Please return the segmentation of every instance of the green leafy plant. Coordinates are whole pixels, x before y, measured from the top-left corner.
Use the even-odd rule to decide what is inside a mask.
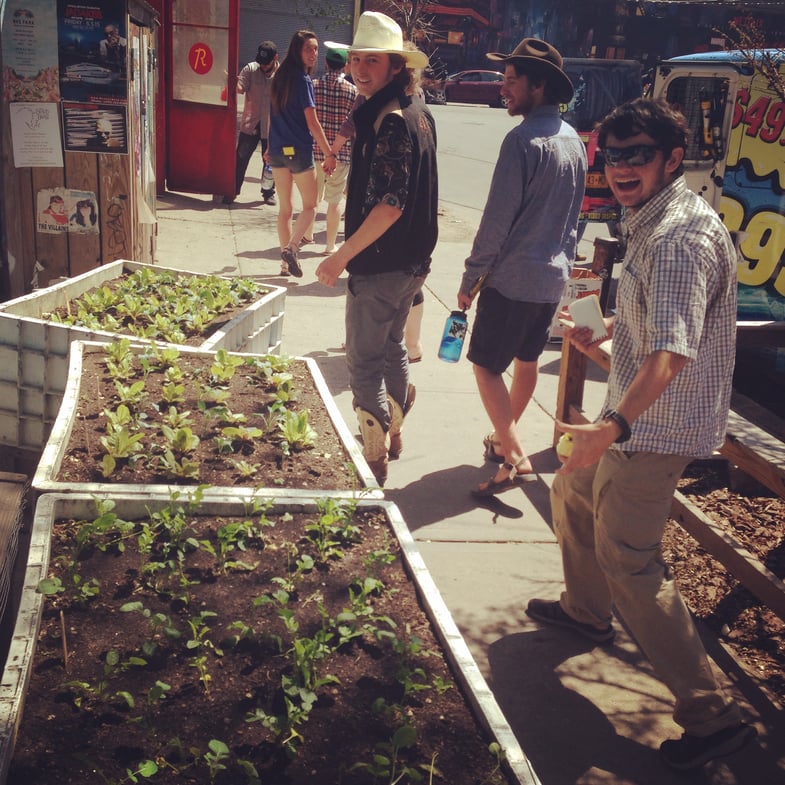
[[[231,464],[242,478],[250,478],[257,474],[260,468],[260,464],[256,463],[251,463],[244,460],[230,460]]]
[[[212,378],[219,383],[224,383],[230,381],[233,377],[238,367],[244,364],[244,359],[237,355],[231,355],[224,349],[219,349],[216,353],[215,360],[210,370]]]
[[[372,762],[359,762],[350,767],[351,771],[360,770],[371,776],[374,783],[388,783],[388,785],[395,785],[407,778],[411,782],[422,782],[424,772],[432,776],[442,776],[435,768],[435,759],[427,764],[420,764],[415,767],[405,764],[400,757],[401,750],[413,748],[418,740],[416,730],[411,724],[404,724],[395,731],[388,741],[377,743]]]
[[[175,274],[169,271],[142,268],[125,277],[86,293],[68,303],[66,314],[55,312],[43,316],[56,323],[114,332],[126,332],[136,336],[183,344],[189,335],[204,334],[207,325],[222,313],[259,297],[267,292],[250,279]]]
[[[283,437],[282,444],[282,449],[285,455],[289,455],[292,450],[302,450],[313,446],[317,438],[317,432],[309,425],[309,413],[306,409],[300,412],[286,411],[278,422],[277,426]]]
[[[147,395],[145,388],[145,381],[141,380],[133,382],[129,385],[122,384],[119,380],[115,379],[115,387],[117,391],[118,398],[121,403],[136,408],[144,401]]]

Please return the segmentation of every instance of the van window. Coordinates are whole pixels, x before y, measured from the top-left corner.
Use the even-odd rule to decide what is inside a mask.
[[[685,115],[690,131],[685,161],[707,161],[721,159],[724,155],[721,132],[729,88],[729,79],[714,77],[699,77],[691,74],[689,77],[677,78],[670,82],[667,87],[666,100]]]
[[[595,60],[586,58],[565,58],[564,69],[572,81],[575,91],[572,101],[562,111],[562,118],[579,131],[591,131],[597,123],[601,121],[610,110],[627,101],[642,95],[642,81],[640,64],[636,61]]]

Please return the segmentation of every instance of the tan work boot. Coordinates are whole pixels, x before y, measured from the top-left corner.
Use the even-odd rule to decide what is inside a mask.
[[[416,389],[413,384],[408,384],[406,402],[403,408],[390,396],[387,397],[391,417],[391,421],[389,433],[390,441],[388,454],[390,459],[398,459],[403,449],[402,435],[401,433],[404,419],[414,404]]]
[[[363,454],[373,474],[380,486],[383,486],[387,478],[388,460],[388,446],[389,442],[388,435],[384,430],[382,424],[369,412],[359,407],[355,407],[361,437],[363,444]]]

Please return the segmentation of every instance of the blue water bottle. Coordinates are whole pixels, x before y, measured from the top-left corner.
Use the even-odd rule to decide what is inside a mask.
[[[271,191],[274,187],[274,181],[272,169],[269,164],[265,163],[263,167],[263,172],[261,180],[261,191]]]
[[[467,329],[467,319],[465,313],[460,310],[454,310],[447,318],[437,357],[447,362],[455,363],[459,361]]]

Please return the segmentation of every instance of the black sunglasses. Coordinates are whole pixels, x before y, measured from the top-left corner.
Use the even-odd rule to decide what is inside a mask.
[[[653,161],[661,147],[656,145],[647,145],[635,145],[627,147],[606,147],[603,151],[606,165],[610,167],[617,167],[622,161],[631,167],[647,165]]]

